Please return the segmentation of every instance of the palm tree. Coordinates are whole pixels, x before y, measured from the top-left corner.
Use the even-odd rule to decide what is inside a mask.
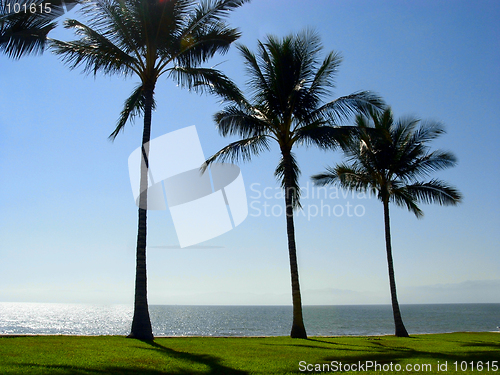
[[[258,52],[257,56],[244,46],[238,47],[243,56],[249,77],[248,83],[251,94],[251,101],[241,96],[231,98],[231,103],[224,109],[213,116],[222,136],[237,136],[241,139],[230,144],[208,159],[206,165],[218,160],[244,161],[269,149],[270,141],[276,141],[280,148],[281,158],[275,172],[275,177],[279,180],[284,191],[288,246],[290,263],[293,307],[293,322],[291,332],[291,338],[307,338],[303,320],[296,251],[293,211],[300,207],[299,166],[292,150],[295,145],[305,144],[314,145],[324,148],[337,144],[348,134],[347,130],[337,126],[340,121],[359,111],[366,111],[373,106],[380,107],[382,103],[378,96],[368,92],[359,92],[324,103],[323,99],[329,96],[335,86],[334,78],[342,58],[332,51],[321,61],[319,57],[322,47],[318,35],[311,31],[305,31],[295,35],[290,35],[281,39],[269,35],[265,42],[258,42]]]
[[[153,338],[147,302],[146,258],[148,162],[152,109],[154,105],[154,92],[158,79],[163,75],[173,78],[181,86],[201,91],[231,91],[232,86],[221,72],[199,66],[218,52],[225,53],[229,47],[240,35],[237,30],[228,26],[225,20],[230,11],[242,5],[248,0],[212,0],[199,3],[193,0],[93,0],[84,5],[82,12],[90,21],[88,26],[76,20],[65,20],[65,27],[74,29],[81,39],[69,42],[53,40],[52,48],[72,68],[83,66],[85,72],[95,74],[99,71],[109,75],[116,74],[137,75],[141,82],[126,101],[115,129],[110,136],[113,141],[123,129],[128,120],[144,112],[144,124],[142,142],[143,162],[141,168],[140,190],[138,224],[134,313],[130,337],[149,340]]]
[[[425,182],[419,181],[433,172],[454,166],[457,158],[451,153],[438,150],[431,152],[426,144],[445,132],[439,123],[431,122],[419,124],[420,120],[413,118],[404,118],[394,122],[391,109],[387,108],[382,114],[370,113],[371,120],[363,116],[357,116],[356,122],[358,130],[344,150],[349,162],[327,168],[327,172],[311,176],[315,184],[323,186],[334,184],[346,189],[362,192],[373,191],[383,203],[384,215],[386,248],[393,314],[395,323],[395,335],[399,337],[408,337],[407,331],[403,323],[397,298],[390,233],[389,202],[405,207],[419,218],[424,215],[417,203],[436,203],[442,205],[455,205],[461,201],[462,196],[455,188],[440,180],[435,179]]]
[[[69,10],[80,1],[78,0],[4,0],[0,0],[0,51],[12,58],[17,59],[24,56],[43,52],[46,45],[48,33],[54,29],[58,24],[54,21],[64,13],[64,5]]]

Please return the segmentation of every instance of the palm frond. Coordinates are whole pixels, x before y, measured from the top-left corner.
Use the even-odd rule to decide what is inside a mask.
[[[352,165],[340,164],[336,169],[336,173],[338,174],[341,187],[348,190],[352,190],[360,192],[365,192],[369,190],[373,192],[379,191],[378,187],[374,187],[374,181],[373,177],[371,173],[366,171],[358,165],[354,164]]]
[[[262,71],[259,63],[259,59],[262,60],[264,56],[268,54],[261,42],[259,42],[259,48],[261,53],[258,59],[254,53],[249,50],[249,48],[243,45],[237,45],[237,47],[245,61],[245,68],[249,77],[247,85],[253,97],[256,97],[256,95],[266,96],[265,92],[266,93],[270,92],[271,88],[270,88],[266,79]]]
[[[446,133],[444,127],[444,126],[441,122],[433,121],[420,121],[420,127],[413,133],[411,143],[427,143],[435,139],[441,135]]]
[[[417,218],[422,218],[424,214],[423,212],[417,204],[418,200],[412,192],[407,188],[409,187],[404,185],[402,186],[392,187],[389,197],[389,201],[394,202],[398,206],[402,207],[406,207],[409,211],[414,213]]]
[[[324,126],[320,123],[313,123],[295,130],[295,137],[294,141],[298,142],[299,144],[312,145],[316,146],[322,149],[334,149],[338,147],[345,148],[352,142],[353,132],[357,129],[354,127],[344,126],[340,127]]]
[[[409,181],[415,180],[417,178],[427,176],[437,171],[456,166],[457,162],[455,155],[450,152],[437,150],[433,152],[416,158],[410,159],[410,162],[402,165],[398,169],[398,177],[404,180]]]
[[[376,112],[384,108],[385,104],[380,96],[370,91],[363,91],[340,97],[325,104],[312,113],[312,117],[319,113],[323,113],[328,116],[333,124],[339,125],[348,120],[354,115],[361,114],[367,115],[372,112]]]
[[[203,0],[199,4],[195,11],[190,13],[190,15],[184,35],[189,35],[198,29],[202,28],[203,26],[215,23],[228,16],[229,13],[237,8],[250,1],[251,0],[219,0],[215,1]]]
[[[49,32],[53,30],[57,25],[56,19],[64,13],[64,3],[60,0],[51,1],[29,0],[2,0],[0,3],[0,52],[4,53],[11,58],[17,59],[23,56],[42,53],[45,48]],[[69,0],[67,5],[73,5],[78,1],[74,0]],[[17,6],[20,9],[16,12]]]
[[[350,164],[341,163],[333,167],[327,167],[326,172],[314,175],[311,178],[315,185],[321,186],[334,185],[347,190],[351,190],[359,192],[365,192],[370,191],[375,192],[378,190],[373,188],[372,180],[370,175],[365,173],[362,169]]]
[[[326,172],[321,173],[313,175],[311,178],[315,185],[319,186],[323,186],[340,184],[340,180],[339,175],[337,172],[336,168],[328,167],[326,167]]]
[[[177,45],[171,44],[166,44],[162,51],[173,57],[176,64],[187,68],[199,66],[203,62],[214,56],[215,52],[223,54],[227,52],[231,43],[238,39],[241,34],[237,29],[229,27],[224,20],[231,11],[241,6],[249,0],[220,0],[214,1],[204,0],[194,9],[184,9],[183,26],[178,28],[180,32],[177,37]],[[193,2],[188,2],[186,8]],[[163,52],[162,56],[168,55]]]
[[[99,70],[106,74],[115,74],[119,73],[126,74],[130,74],[135,71],[140,76],[140,72],[135,67],[135,59],[123,51],[103,35],[89,27],[74,19],[65,20],[64,27],[75,29],[78,35],[82,35],[82,39],[70,42],[65,42],[57,40],[51,40],[51,47],[55,54],[62,56],[63,61],[67,63],[71,69],[84,65],[84,72],[96,75]]]
[[[137,2],[133,0],[126,1],[104,0],[88,0],[81,12],[88,18],[88,26],[108,39],[114,45],[127,54],[134,57],[137,65],[146,70],[146,56],[145,47],[148,42],[148,37],[144,31],[144,23],[152,23],[151,12],[146,12],[141,9],[141,2]],[[163,2],[163,8],[168,6],[173,2]],[[170,34],[166,33],[165,39],[169,40]]]
[[[114,141],[118,134],[123,131],[126,124],[129,120],[133,122],[137,116],[143,115],[145,107],[144,85],[139,84],[134,90],[130,96],[125,101],[123,110],[121,112],[114,131],[110,134],[109,139]],[[152,110],[156,109],[156,103],[153,98]]]
[[[266,121],[260,115],[257,108],[252,107],[248,108],[232,105],[233,106],[228,106],[214,115],[214,121],[216,122],[219,133],[225,137],[235,135],[244,138],[249,138],[261,135],[265,135],[269,134],[268,125]]]
[[[342,61],[342,58],[340,54],[332,51],[328,55],[324,60],[322,64],[316,73],[309,89],[309,92],[320,97],[326,96],[332,92],[329,90],[335,86],[333,77],[334,78]]]
[[[206,92],[220,96],[225,100],[237,102],[237,103],[245,100],[243,95],[236,85],[226,76],[221,72],[217,70],[209,68],[201,68],[180,66],[176,66],[169,70],[169,76],[175,80],[182,87],[190,89],[200,93]]]
[[[215,162],[229,162],[234,163],[240,161],[245,162],[250,161],[252,156],[257,156],[262,152],[270,149],[267,135],[262,135],[254,137],[240,140],[231,143],[207,159],[202,168],[202,173],[211,164]]]
[[[417,200],[429,204],[436,203],[440,205],[455,205],[461,202],[463,198],[462,194],[454,187],[443,181],[435,179],[428,182],[417,182],[407,186],[408,191]]]
[[[378,196],[382,201],[386,199],[413,212],[418,218],[424,214],[417,204],[420,202],[447,205],[460,203],[461,194],[454,188],[440,180],[432,180],[428,182],[415,182],[418,178],[427,176],[434,172],[448,168],[456,165],[456,157],[451,153],[438,150],[430,152],[427,143],[431,140],[442,134],[442,126],[435,122],[419,126],[420,120],[413,117],[407,117],[394,121],[390,108],[386,108],[382,113],[370,111],[370,119],[360,114],[356,118],[357,131],[353,131],[344,151],[350,164],[340,164],[335,167],[327,168],[327,172],[312,177],[314,182],[321,185],[336,184],[351,190],[361,191],[369,189],[373,191],[378,191]]]
[[[224,54],[228,51],[231,44],[238,39],[241,35],[236,29],[230,27],[223,23],[216,23],[199,30],[181,40],[181,44],[178,53],[175,57],[178,65],[188,67],[195,67],[206,61],[218,53]]]
[[[281,187],[284,191],[285,194],[290,193],[291,205],[293,209],[300,209],[301,207],[300,201],[301,191],[299,184],[300,170],[299,166],[293,153],[289,153],[288,157],[282,156],[276,169],[275,170],[274,174],[276,178],[280,183]]]

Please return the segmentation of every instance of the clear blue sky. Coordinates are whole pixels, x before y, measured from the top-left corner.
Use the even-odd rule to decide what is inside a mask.
[[[400,303],[479,302],[500,302],[500,205],[498,200],[500,117],[500,3],[496,1],[414,1],[255,0],[230,15],[231,24],[242,29],[240,42],[255,50],[256,40],[270,33],[281,36],[310,27],[318,30],[326,51],[337,50],[345,57],[338,74],[336,97],[360,90],[375,90],[391,105],[396,116],[411,115],[444,122],[448,133],[434,143],[434,147],[453,151],[459,159],[459,166],[435,175],[457,186],[466,197],[459,207],[422,206],[426,215],[421,221],[399,207],[391,211],[396,276]],[[112,143],[108,139],[125,99],[138,81],[134,78],[83,76],[80,71],[71,71],[49,52],[41,56],[12,61],[0,55],[0,182],[0,301],[133,303],[137,215],[128,178],[127,158],[141,141],[141,118]],[[148,255],[149,298],[150,304],[292,304],[284,216],[275,217],[283,204],[282,199],[258,197],[263,191],[277,193],[273,172],[279,157],[276,147],[269,153],[241,166],[250,204],[249,217],[234,230],[204,243],[197,249],[173,249],[178,243],[169,211],[149,212]],[[301,286],[304,304],[345,304],[390,303],[384,243],[382,205],[375,199],[330,196],[322,201],[309,195],[301,201],[306,211],[322,205],[345,207],[344,216],[296,217],[296,231]],[[207,157],[229,142],[218,135],[211,117],[220,107],[216,98],[187,92],[166,79],[159,82],[156,91],[158,107],[153,117],[153,137],[195,124]],[[302,149],[296,150],[302,171],[301,185],[310,189],[309,176],[342,159],[339,153]],[[226,56],[215,58],[211,65],[222,62],[219,67],[242,86],[245,81],[242,59],[234,47]],[[72,35],[58,29],[50,36],[69,39]],[[347,216],[347,205],[358,206],[358,215]],[[267,218],[263,213],[264,204],[269,205]]]

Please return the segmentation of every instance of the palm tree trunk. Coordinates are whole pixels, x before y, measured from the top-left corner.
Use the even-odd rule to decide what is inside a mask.
[[[141,193],[138,214],[138,228],[136,258],[136,274],[135,289],[134,312],[131,331],[128,337],[143,340],[154,340],[149,313],[147,298],[146,250],[147,228],[147,200],[149,143],[150,139],[153,93],[152,89],[145,91],[145,105],[144,124],[142,144],[142,155],[145,163],[141,163],[141,172],[140,189]]]
[[[388,267],[390,286],[392,306],[395,325],[395,336],[400,337],[410,337],[403,323],[401,315],[397,298],[395,277],[393,263],[391,242],[390,227],[389,206],[389,202],[387,198],[383,200],[384,209],[384,213],[385,233]]]
[[[296,253],[296,249],[294,225],[293,215],[292,196],[291,169],[291,160],[285,155],[283,154],[285,167],[285,195],[286,213],[287,233],[289,253],[292,292],[293,314],[293,322],[290,337],[307,339],[307,336],[303,320],[301,297],[299,281],[297,258]]]

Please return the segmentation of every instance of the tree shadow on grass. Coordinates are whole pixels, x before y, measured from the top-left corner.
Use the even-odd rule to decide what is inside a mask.
[[[431,347],[422,346],[419,342],[418,337],[404,338],[389,337],[390,341],[383,338],[375,337],[371,338],[361,338],[364,340],[338,341],[332,341],[321,338],[310,338],[303,340],[297,340],[292,343],[275,343],[266,345],[275,345],[291,347],[302,347],[317,350],[325,363],[331,363],[335,361],[350,364],[359,362],[363,363],[370,362],[381,365],[393,363],[392,365],[410,363],[417,359],[419,363],[426,360],[433,364],[434,369],[438,362],[442,363],[446,361],[451,364],[455,362],[470,361],[476,362],[481,361],[485,363],[497,359],[494,357],[500,348],[500,343],[471,340],[455,340],[452,336],[450,340],[446,340],[451,346],[441,352],[437,352]],[[325,354],[325,350],[330,350],[331,355],[321,356],[321,353]]]
[[[432,360],[441,362],[448,361],[449,363],[467,361],[492,361],[496,352],[493,350],[472,350],[444,351],[440,353],[432,350],[426,350],[418,349],[402,345],[396,346],[390,344],[384,345],[384,342],[372,342],[372,346],[367,348],[368,353],[358,355],[354,353],[341,358],[332,356],[326,356],[323,360],[329,362],[342,359],[345,362],[358,362],[375,361],[382,364],[391,362],[395,364],[403,362],[408,363],[413,359],[426,360]],[[492,343],[470,342],[458,342],[456,347],[473,348],[471,347],[496,349],[500,348],[500,344]]]
[[[152,375],[169,374],[178,375],[247,375],[247,372],[224,366],[219,358],[210,355],[202,354],[194,354],[178,351],[168,348],[153,341],[138,340],[152,347],[149,348],[141,346],[136,348],[138,349],[155,351],[164,356],[172,359],[177,360],[168,370],[160,370],[137,366],[129,366],[125,367],[113,366],[86,366],[60,365],[22,363],[5,363],[15,368],[23,368],[22,373],[30,374],[30,369],[37,369],[32,373],[41,374],[64,374],[81,375],[104,374],[133,375],[131,374]],[[193,366],[198,366],[202,365],[207,369],[199,370],[194,369]]]
[[[478,347],[495,349],[500,351],[500,343],[496,344],[492,343],[486,344],[488,343],[467,343],[469,344],[465,344],[462,346],[469,347]]]
[[[184,362],[188,362],[205,365],[210,369],[209,372],[202,371],[203,374],[217,375],[215,374],[242,375],[247,375],[248,372],[228,367],[221,364],[221,360],[219,358],[205,354],[195,354],[173,350],[154,341],[139,340],[149,345],[153,348],[142,348],[140,349],[157,351],[161,354],[173,358],[181,360]],[[191,374],[192,372],[187,372]]]
[[[323,339],[313,338],[308,338],[307,341],[319,342],[320,343],[332,345],[329,349],[353,351],[361,351],[368,350],[373,348],[372,343],[377,346],[377,338],[369,339],[370,343],[371,344],[367,344],[362,341],[356,343],[336,342],[328,341]]]
[[[344,342],[334,342],[320,339],[316,338],[308,338],[306,339],[293,339],[294,341],[290,343],[267,343],[262,345],[277,346],[300,347],[314,349],[334,350],[339,351],[346,351],[350,352],[357,351],[364,351],[369,350],[374,348],[370,345],[359,343],[361,344],[351,344]],[[321,343],[320,345],[311,345],[316,342]],[[328,345],[321,345],[326,344]]]
[[[83,367],[68,365],[53,365],[31,364],[21,364],[17,363],[12,365],[13,367],[24,368],[26,369],[21,372],[24,374],[36,373],[37,374],[61,374],[82,375],[105,374],[130,375],[136,374],[153,375],[178,374],[182,375],[186,374],[196,374],[196,372],[189,371],[181,372],[173,372],[148,369],[141,367],[130,367],[126,368],[114,366],[103,366],[99,368]],[[37,370],[31,371],[29,369],[36,369]]]

